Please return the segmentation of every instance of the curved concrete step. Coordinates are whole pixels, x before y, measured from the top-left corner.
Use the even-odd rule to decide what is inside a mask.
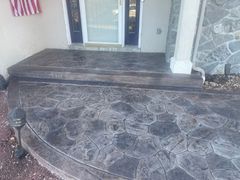
[[[240,113],[236,108],[229,109],[230,104],[235,103],[239,105],[240,95],[219,95],[206,93],[165,91],[144,89],[78,85],[51,83],[38,83],[10,80],[8,97],[10,109],[16,106],[20,106],[26,111],[28,125],[23,130],[23,138],[26,148],[39,160],[50,169],[65,177],[80,179],[152,179],[159,177],[165,179],[174,180],[181,176],[182,179],[200,179],[204,177],[211,179],[206,160],[202,158],[202,154],[212,153],[212,147],[225,157],[229,157],[229,145],[227,152],[224,145],[214,143],[213,139],[222,139],[229,135],[238,137],[238,133],[224,134],[229,130],[225,125],[228,120],[238,120]],[[189,171],[196,162],[201,162],[202,170],[194,171]],[[234,148],[238,148],[237,141],[231,141]],[[194,139],[202,139],[195,143]]]
[[[109,180],[120,180],[129,179],[129,178],[119,175],[105,171],[103,169],[89,165],[80,160],[70,156],[60,149],[59,149],[48,142],[41,137],[41,133],[37,132],[33,123],[29,123],[29,117],[27,116],[28,123],[23,127],[22,132],[22,142],[25,149],[32,155],[37,159],[40,164],[56,175],[61,178],[71,180],[96,180],[100,179]],[[20,92],[21,86],[21,82],[15,79],[11,79],[8,89],[8,99],[9,111],[17,106],[22,108],[22,105],[19,90]]]

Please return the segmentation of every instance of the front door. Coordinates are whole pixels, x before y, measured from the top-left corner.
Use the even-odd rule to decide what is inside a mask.
[[[69,23],[70,27],[71,37],[72,43],[86,43],[101,44],[134,45],[138,45],[139,33],[139,24],[140,4],[140,0],[66,0],[68,9]],[[125,14],[123,14],[123,5],[125,2]],[[123,23],[125,18],[125,24]]]
[[[87,43],[108,44],[121,44],[121,14],[122,16],[121,9],[122,11],[121,5],[121,1],[123,0],[84,0],[85,21],[85,39]]]
[[[68,12],[69,24],[70,28],[71,38],[72,43],[81,43],[83,42],[82,31],[81,20],[80,11],[79,0],[66,0]]]

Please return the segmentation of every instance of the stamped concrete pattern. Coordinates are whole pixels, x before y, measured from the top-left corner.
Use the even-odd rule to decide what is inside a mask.
[[[196,64],[201,67],[208,73],[213,74],[223,74],[224,70],[225,64],[232,64],[231,73],[240,73],[240,60],[239,62],[240,54],[240,18],[240,0],[207,0],[206,12],[205,13],[201,36],[200,44],[198,50]]]
[[[81,70],[85,70],[98,72],[100,71],[109,72],[137,72],[160,73],[158,72],[170,73],[169,65],[165,61],[165,53],[145,53],[123,52],[115,52],[93,51],[87,51],[55,49],[46,49],[22,61],[15,66],[20,67],[29,67],[50,68],[58,71],[62,69],[63,71],[78,72]]]
[[[212,180],[224,179],[233,180],[240,179],[240,132],[239,117],[240,95],[230,95],[177,92],[128,88],[80,85],[35,83],[20,83],[20,97],[22,107],[26,110],[28,123],[33,129],[44,141],[78,162],[117,176],[122,179],[183,180]],[[99,177],[95,179],[105,179]]]

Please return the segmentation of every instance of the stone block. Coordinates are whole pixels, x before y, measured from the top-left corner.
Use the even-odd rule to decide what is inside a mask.
[[[216,6],[213,4],[208,3],[206,8],[205,17],[207,17],[210,22],[211,24],[212,22],[212,24],[217,22],[227,15],[228,13],[228,11],[223,8],[219,6]]]
[[[240,64],[240,52],[238,52],[229,57],[228,61],[227,62],[227,63],[234,64]]]
[[[229,44],[229,48],[231,51],[233,53],[237,51],[240,51],[240,41],[233,41],[235,42],[230,42]],[[240,54],[239,57],[240,59]]]

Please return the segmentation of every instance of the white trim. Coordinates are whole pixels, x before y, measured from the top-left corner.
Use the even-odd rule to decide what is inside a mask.
[[[197,27],[197,22],[200,8],[200,0],[182,0],[181,3],[181,8],[179,18],[177,36],[175,52],[174,57],[178,60],[184,60],[191,61],[192,57],[192,53]]]
[[[80,6],[81,20],[82,30],[83,44],[87,43],[88,41],[88,36],[87,27],[86,16],[85,1],[83,0],[79,0],[80,2]]]
[[[119,0],[118,4],[119,8],[118,6],[119,13],[118,14],[118,43],[122,45],[123,43],[122,39],[123,35],[123,25],[124,27],[123,22],[124,17],[123,14],[123,3],[124,5],[123,1],[125,0]]]
[[[66,36],[68,45],[71,45],[72,43],[71,36],[70,27],[68,13],[67,7],[66,0],[62,0],[62,4],[63,8],[64,19],[66,31]]]
[[[121,41],[122,47],[125,47],[125,34],[126,20],[125,22],[126,18],[125,16],[126,12],[126,7],[125,9],[126,5],[126,0],[122,0],[122,14],[123,12],[122,17],[122,34]]]
[[[180,74],[191,74],[192,69],[193,65],[191,61],[186,60],[184,61],[174,59],[176,58],[171,58],[170,68],[173,73]]]
[[[139,21],[139,30],[138,37],[139,35],[138,40],[138,47],[140,50],[142,43],[142,32],[143,18],[143,14],[144,0],[141,0],[140,2],[140,6]]]
[[[193,48],[195,40],[198,24],[197,25],[198,20],[199,10],[200,10],[201,0],[182,0],[181,3],[181,8],[179,18],[177,36],[176,44],[175,49],[174,56],[171,60],[171,62],[170,67],[173,73],[191,74],[192,68],[192,62],[191,62],[193,54]]]
[[[85,45],[87,44],[91,44],[102,45],[120,45],[120,46],[122,45],[118,43],[106,42],[99,42],[89,41],[91,42],[86,42]]]

